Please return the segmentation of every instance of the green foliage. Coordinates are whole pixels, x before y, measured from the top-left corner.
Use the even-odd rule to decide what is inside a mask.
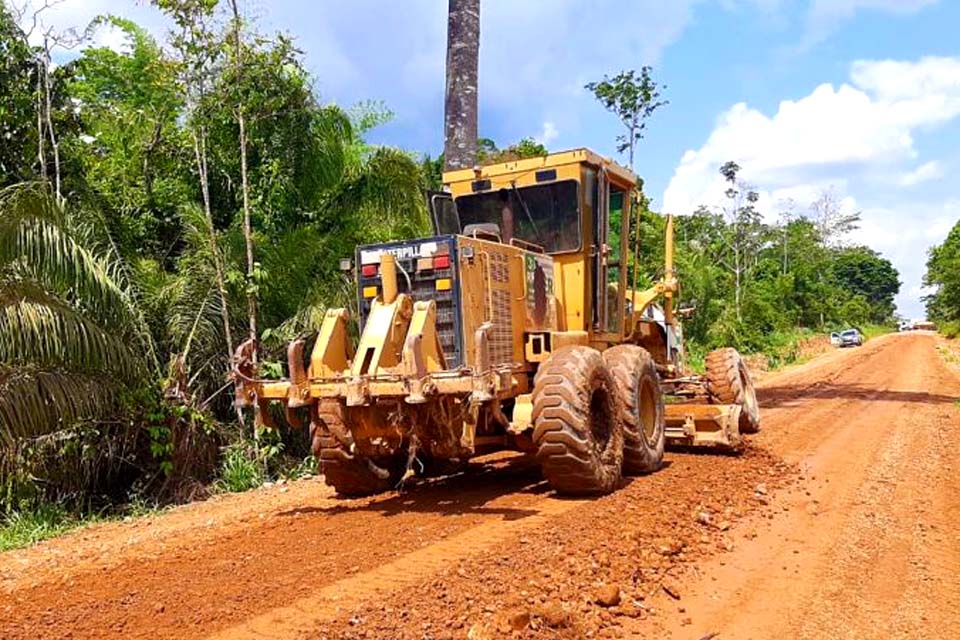
[[[477,145],[477,159],[480,164],[492,164],[544,156],[549,153],[548,149],[541,143],[530,137],[525,137],[503,149],[499,148],[494,140],[487,138],[479,138]],[[442,152],[437,158],[431,158],[428,154],[421,159],[420,168],[424,190],[431,191],[440,191],[443,185],[442,176],[444,165],[444,156]]]
[[[635,144],[643,137],[648,118],[660,107],[666,105],[668,101],[660,99],[662,90],[666,89],[666,85],[660,85],[652,79],[650,66],[643,66],[638,75],[635,70],[623,71],[611,78],[605,75],[602,81],[587,83],[584,87],[591,91],[607,110],[615,114],[627,131],[617,137],[617,149],[619,153],[629,152],[629,165],[633,166]]]
[[[960,333],[960,321],[944,321],[939,324],[938,327],[940,333],[949,339],[955,339]]]
[[[842,245],[836,232],[828,242],[822,234],[816,207],[811,207],[810,216],[786,216],[778,226],[764,223],[755,209],[751,190],[735,180],[739,167],[730,162],[721,169],[729,183],[726,206],[714,212],[702,206],[694,215],[675,218],[675,266],[681,285],[681,303],[694,305],[697,311],[683,324],[692,363],[712,348],[731,345],[746,353],[759,352],[767,353],[772,365],[790,361],[800,331],[818,331],[892,324],[893,298],[900,288],[899,276],[889,261],[867,247]],[[647,277],[645,284],[651,284],[662,272],[662,242],[666,219],[650,210],[641,198],[641,270]]]
[[[97,250],[89,235],[91,230],[74,225],[43,185],[23,185],[0,190],[0,392],[0,441],[9,452],[26,439],[47,435],[74,421],[111,414],[117,407],[116,394],[122,388],[146,380],[155,362],[154,344],[115,257]]]
[[[265,480],[264,466],[261,460],[256,456],[252,444],[245,441],[241,441],[228,446],[223,453],[218,478],[216,485],[219,490],[226,492],[243,492],[261,486]]]
[[[896,331],[896,326],[892,321],[884,324],[866,324],[859,327],[859,328],[865,340],[868,340]]]
[[[897,272],[890,262],[871,249],[861,246],[839,249],[834,259],[834,274],[839,285],[857,296],[861,305],[861,321],[882,322],[892,317],[894,310],[893,300],[901,285]]]
[[[927,268],[923,283],[935,290],[925,298],[928,319],[939,323],[941,327],[952,326],[960,321],[960,221],[951,230],[942,244],[932,247],[928,253]]]
[[[64,137],[63,147],[78,175],[71,180],[74,190],[95,203],[115,243],[121,251],[158,259],[167,255],[178,237],[177,211],[193,198],[190,170],[192,151],[178,120],[184,105],[184,97],[177,81],[177,68],[145,30],[129,21],[111,16],[99,20],[123,31],[131,45],[130,52],[120,53],[106,47],[85,49],[82,55],[71,64],[66,89],[77,105],[80,135]]]
[[[60,535],[84,522],[90,522],[90,519],[82,520],[75,517],[58,504],[44,504],[37,507],[24,510],[15,510],[0,516],[0,552],[32,545],[39,541]]]
[[[0,168],[0,188],[32,178],[37,154],[37,136],[35,106],[37,63],[33,52],[5,3],[0,3],[0,80]]]

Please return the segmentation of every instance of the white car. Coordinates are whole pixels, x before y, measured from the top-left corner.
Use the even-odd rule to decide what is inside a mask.
[[[861,346],[863,343],[863,338],[859,331],[855,329],[849,329],[840,333],[840,347],[857,346]]]

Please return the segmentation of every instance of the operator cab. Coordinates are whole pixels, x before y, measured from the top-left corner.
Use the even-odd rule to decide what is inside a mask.
[[[592,340],[611,344],[619,342],[629,329],[623,319],[628,310],[624,292],[637,289],[635,272],[629,283],[625,270],[631,211],[631,197],[638,179],[631,171],[584,148],[545,156],[444,173],[445,192],[430,194],[431,215],[436,235],[464,235],[493,240],[553,256],[557,282],[584,282],[587,286],[560,286],[558,293],[564,331],[589,331]]]

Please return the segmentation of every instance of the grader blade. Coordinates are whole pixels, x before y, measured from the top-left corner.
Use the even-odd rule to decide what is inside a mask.
[[[741,438],[738,426],[740,417],[741,406],[732,404],[665,404],[665,434],[668,445],[699,448],[711,448],[731,452],[739,450],[741,443]]]

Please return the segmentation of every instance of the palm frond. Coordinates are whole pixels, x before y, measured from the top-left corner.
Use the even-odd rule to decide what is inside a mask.
[[[19,367],[15,369],[0,368],[0,445],[11,448],[20,440],[52,432],[62,427],[83,419],[100,417],[118,409],[118,388],[111,378],[100,375],[88,375],[64,371]]]
[[[379,147],[361,165],[352,169],[324,204],[327,213],[324,217],[340,226],[350,219],[357,228],[348,230],[367,243],[402,237],[417,237],[429,232],[419,166],[415,161],[402,151],[388,147]]]
[[[139,377],[144,371],[143,364],[130,349],[124,335],[109,332],[71,308],[52,298],[32,299],[25,298],[0,306],[0,363],[49,367],[67,367],[73,370],[107,372],[126,377]]]
[[[156,353],[148,328],[128,288],[122,285],[124,278],[120,261],[96,254],[78,240],[68,229],[65,215],[50,195],[32,183],[9,188],[0,192],[0,267],[34,283],[39,287],[66,301],[107,330],[133,337],[151,364],[157,369]]]

